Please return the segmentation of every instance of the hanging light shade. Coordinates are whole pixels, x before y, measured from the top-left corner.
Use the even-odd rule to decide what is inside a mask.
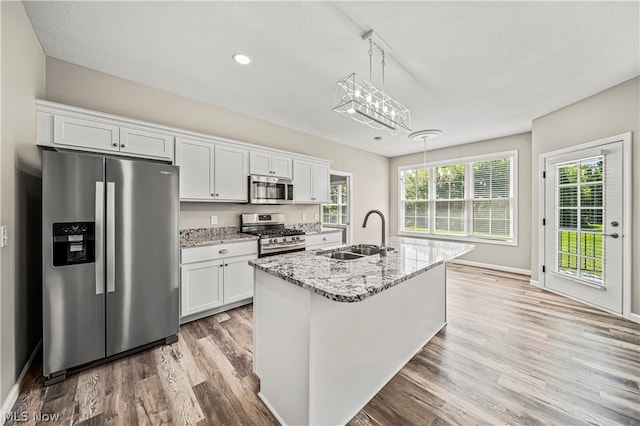
[[[410,132],[411,128],[410,113],[408,109],[383,91],[355,73],[353,73],[338,81],[334,98],[334,111],[377,130],[381,130],[391,135]]]
[[[371,29],[361,37],[369,41],[369,50],[370,80],[372,76],[372,67],[373,47],[375,46],[382,53],[382,84],[383,90],[379,89],[370,82],[355,73],[350,74],[337,82],[334,100],[334,111],[358,122],[391,135],[411,132],[410,111],[384,91],[384,85],[385,49],[391,50],[390,46]]]

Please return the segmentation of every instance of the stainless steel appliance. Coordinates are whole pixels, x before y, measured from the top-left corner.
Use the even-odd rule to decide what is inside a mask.
[[[287,253],[305,250],[305,235],[303,231],[285,228],[284,221],[284,214],[279,213],[277,214],[241,214],[241,232],[256,235],[260,237],[259,242],[258,257],[262,257]]]
[[[254,204],[293,204],[293,180],[267,176],[251,175],[249,178],[249,203]]]
[[[95,362],[159,341],[170,343],[177,340],[179,299],[179,221],[178,168],[164,163],[120,159],[89,154],[43,151],[43,373],[46,385],[64,380],[67,374]]]

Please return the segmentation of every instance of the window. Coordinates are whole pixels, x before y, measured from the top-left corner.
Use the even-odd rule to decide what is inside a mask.
[[[453,162],[399,167],[400,183],[399,198],[399,234],[416,234],[458,239],[515,244],[515,184],[517,151],[508,152],[463,159]]]
[[[327,224],[346,225],[348,216],[347,193],[347,186],[346,182],[341,182],[337,183],[331,183],[330,190],[330,203],[322,205],[323,213],[323,223]]]

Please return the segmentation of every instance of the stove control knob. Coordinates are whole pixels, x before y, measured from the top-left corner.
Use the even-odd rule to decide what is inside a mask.
[[[282,241],[285,242],[286,242],[286,237],[283,237]]]
[[[271,243],[273,242],[273,239],[269,239],[268,242]]]

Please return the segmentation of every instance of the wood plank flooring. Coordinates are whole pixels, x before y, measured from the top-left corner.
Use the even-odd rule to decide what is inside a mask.
[[[458,265],[448,265],[448,325],[407,364],[351,421],[349,425],[517,425],[640,424],[640,326],[554,294],[542,291],[528,284],[529,277]],[[21,424],[37,424],[34,412],[60,415],[58,424],[113,425],[201,424],[222,425],[269,425],[277,422],[256,395],[260,383],[252,373],[252,306],[249,305],[181,326],[179,341],[171,346],[161,346],[71,376],[64,382],[43,389],[40,362],[34,362],[27,375],[13,412],[28,412],[29,421]]]

